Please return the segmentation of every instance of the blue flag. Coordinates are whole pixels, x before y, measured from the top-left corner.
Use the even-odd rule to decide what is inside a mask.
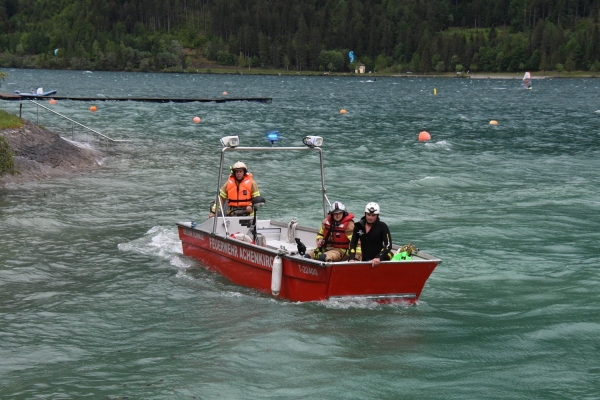
[[[353,51],[350,51],[348,55],[349,55],[350,61],[350,63],[354,63],[354,55]]]

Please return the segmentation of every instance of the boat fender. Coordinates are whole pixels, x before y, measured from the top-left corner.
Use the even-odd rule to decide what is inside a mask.
[[[280,256],[276,256],[273,262],[272,269],[272,273],[271,288],[273,296],[278,296],[280,292],[282,279],[282,260]]]

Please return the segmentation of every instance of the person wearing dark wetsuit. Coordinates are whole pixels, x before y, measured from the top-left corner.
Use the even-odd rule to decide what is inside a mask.
[[[349,249],[349,261],[356,261],[356,249],[358,241],[360,240],[362,252],[362,261],[371,261],[373,268],[382,261],[387,261],[391,259],[392,241],[390,232],[388,226],[382,221],[379,218],[380,209],[378,204],[371,202],[365,208],[365,215],[360,221],[355,224]]]

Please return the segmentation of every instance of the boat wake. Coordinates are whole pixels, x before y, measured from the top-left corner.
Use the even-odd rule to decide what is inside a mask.
[[[195,266],[194,261],[183,256],[181,245],[178,235],[177,230],[170,227],[156,226],[148,230],[144,236],[129,242],[118,244],[118,249],[122,251],[129,251],[141,254],[162,258],[168,261],[172,265],[178,268],[185,269]]]
[[[332,299],[316,302],[328,309],[339,309],[343,310],[350,309],[362,309],[375,310],[380,309],[383,307],[401,308],[406,307],[414,307],[414,304],[409,304],[411,303],[401,301],[385,303],[379,303],[370,299],[358,297],[347,297],[349,298],[337,299]]]

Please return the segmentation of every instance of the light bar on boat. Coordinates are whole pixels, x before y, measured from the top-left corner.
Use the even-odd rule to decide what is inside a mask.
[[[279,132],[277,131],[271,131],[267,133],[267,139],[272,143],[270,144],[274,144],[275,141],[279,140]]]
[[[224,147],[228,147],[233,148],[237,147],[239,144],[239,137],[237,136],[228,136],[221,138],[221,142]]]
[[[307,146],[312,148],[317,147],[321,147],[323,143],[323,138],[319,136],[307,136],[303,139],[303,143]]]

